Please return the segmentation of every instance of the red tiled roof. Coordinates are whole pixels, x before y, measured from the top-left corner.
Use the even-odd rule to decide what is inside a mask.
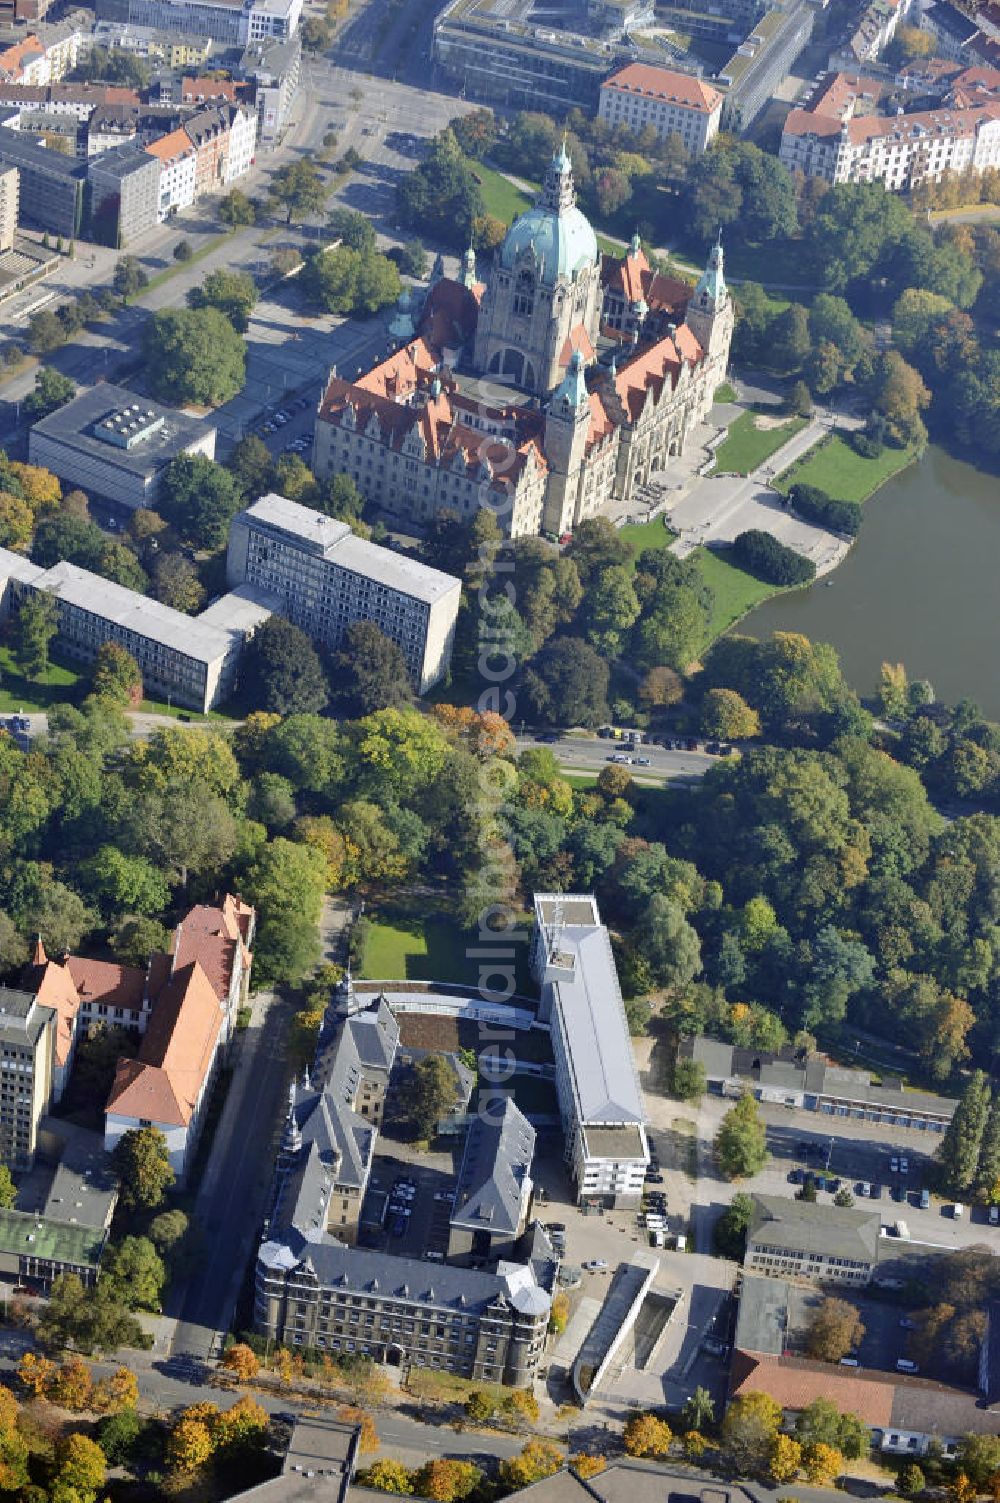
[[[137,1012],[141,1011],[146,981],[145,971],[137,967],[83,957],[67,956],[66,965],[82,1001],[126,1009]]]
[[[767,1392],[784,1410],[799,1411],[820,1398],[832,1401],[842,1413],[859,1413],[872,1428],[883,1428],[891,1422],[895,1385],[883,1375],[860,1374],[829,1364],[794,1358],[755,1357],[737,1349],[733,1356],[730,1373],[730,1394],[734,1397],[751,1392]]]
[[[564,368],[568,366],[574,352],[579,351],[588,365],[596,358],[596,353],[586,329],[581,323],[572,328],[564,343],[560,353],[559,364]]]
[[[211,1066],[222,1025],[223,1011],[216,993],[197,960],[176,970],[158,997],[139,1050],[138,1060],[120,1060],[107,1109],[117,1115],[148,1120],[173,1126],[186,1126],[190,1121]]]
[[[630,63],[604,81],[600,88],[654,97],[705,113],[710,113],[721,104],[722,94],[695,76],[650,64]]]
[[[56,1036],[55,1045],[56,1063],[63,1067],[68,1060],[72,1046],[74,1025],[81,1004],[71,975],[66,965],[46,959],[43,964],[29,966],[23,976],[22,983],[26,990],[33,992],[41,1004],[54,1010],[56,1014]]]
[[[179,128],[154,141],[145,148],[146,152],[166,164],[177,158],[195,150],[191,140],[184,128]]]
[[[240,909],[244,909],[247,916],[252,916],[252,911],[228,893],[221,906],[199,905],[188,912],[175,931],[171,947],[175,968],[181,968],[197,960],[221,1001],[228,999],[237,945],[243,945],[247,927],[240,924]]]
[[[181,97],[184,102],[201,102],[222,99],[235,104],[238,97],[237,85],[232,80],[223,80],[206,77],[183,77],[181,88]]]
[[[474,332],[480,303],[486,284],[478,283],[471,290],[463,284],[443,277],[431,287],[426,299],[420,320],[420,335],[427,344],[439,350],[461,346]]]
[[[0,71],[17,74],[23,71],[25,64],[45,55],[45,50],[37,36],[32,34],[0,53]]]

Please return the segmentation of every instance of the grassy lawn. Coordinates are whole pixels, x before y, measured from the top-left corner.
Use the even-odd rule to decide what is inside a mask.
[[[757,413],[751,409],[742,413],[729,427],[727,437],[716,451],[716,464],[712,473],[734,473],[745,475],[753,471],[806,425],[807,419],[800,417],[791,417],[778,426],[761,429],[755,426]]]
[[[886,446],[878,457],[869,459],[862,456],[839,434],[832,434],[819,442],[776,482],[778,488],[785,494],[794,483],[805,483],[817,486],[832,498],[839,500],[861,502],[867,499],[891,477],[911,462],[914,454],[910,450]]]
[[[699,548],[690,556],[714,594],[713,612],[709,626],[709,641],[713,641],[755,606],[779,592],[775,587],[757,579],[727,561],[723,555],[706,548]]]
[[[176,705],[153,699],[144,698],[137,709],[143,713],[163,715],[181,721],[199,723],[219,722],[230,725],[237,716],[221,711],[213,710],[205,714]]]
[[[23,709],[26,713],[47,711],[53,704],[73,702],[78,698],[77,687],[82,675],[74,668],[52,661],[39,682],[26,680],[15,667],[11,648],[7,645],[0,647],[0,711],[8,713]]]
[[[531,198],[507,180],[501,173],[478,162],[469,162],[470,167],[480,184],[486,212],[495,216],[506,224],[529,208],[532,202]]]
[[[597,787],[597,775],[568,772],[560,772],[561,779],[575,789],[588,790]]]
[[[472,986],[479,983],[479,960],[467,953],[479,943],[446,914],[428,912],[426,903],[421,911],[383,906],[370,913],[372,925],[363,966],[359,974],[362,979],[436,981]],[[527,944],[518,942],[512,946],[516,956],[516,979],[518,991],[534,991],[527,969]]]
[[[648,550],[665,548],[675,540],[676,534],[669,529],[662,516],[645,523],[628,524],[620,529],[620,535],[633,549],[637,557]]]

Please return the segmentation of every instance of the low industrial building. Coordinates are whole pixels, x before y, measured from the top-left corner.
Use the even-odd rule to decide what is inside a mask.
[[[535,929],[531,960],[532,973],[541,990],[540,1022],[549,1022],[556,1069],[556,1085],[565,1142],[565,1155],[580,1203],[629,1208],[640,1204],[649,1153],[645,1127],[646,1113],[608,931],[602,923],[595,898],[591,895],[551,893],[534,895]]]
[[[815,1282],[837,1283],[861,1287],[870,1283],[878,1258],[881,1220],[878,1212],[845,1209],[779,1197],[753,1194],[753,1212],[746,1234],[745,1268],[776,1278],[800,1277]]]
[[[748,1091],[761,1101],[818,1112],[823,1115],[867,1121],[894,1128],[910,1128],[943,1134],[958,1106],[955,1099],[905,1088],[900,1077],[883,1076],[880,1085],[873,1085],[869,1071],[835,1066],[820,1052],[802,1058],[789,1049],[776,1053],[746,1048],[702,1036],[687,1037],[680,1045],[680,1056],[702,1065],[709,1089],[736,1098]]]
[[[118,1185],[100,1135],[48,1116],[39,1121],[37,1158],[31,1172],[22,1178],[14,1207],[0,1211],[0,1278],[47,1289],[59,1273],[75,1273],[87,1287],[96,1282],[118,1194]]]
[[[130,509],[155,508],[163,475],[172,460],[184,454],[215,458],[216,427],[177,409],[167,408],[145,397],[141,401],[128,389],[105,384],[87,389],[33,425],[29,433],[29,461],[50,470],[67,486],[81,488],[91,497],[112,501]],[[155,193],[159,179],[158,165],[146,156],[152,175],[150,179]]]
[[[327,648],[338,649],[349,626],[360,621],[375,623],[401,650],[415,690],[422,695],[446,674],[450,660],[461,591],[460,580],[356,536],[347,525],[271,492],[233,518],[227,556],[227,577],[230,587],[248,586],[272,602],[273,608]]]

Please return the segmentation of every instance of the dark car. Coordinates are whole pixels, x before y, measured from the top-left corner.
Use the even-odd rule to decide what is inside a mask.
[[[791,1184],[799,1184],[803,1182],[803,1171],[799,1168],[794,1168],[787,1174],[787,1181]]]
[[[407,1224],[406,1219],[402,1215],[397,1215],[393,1217],[390,1228],[391,1234],[395,1237],[402,1237],[405,1233]]]
[[[826,1188],[832,1193],[837,1193],[841,1188],[842,1182],[840,1178],[834,1177],[828,1177],[826,1181]]]
[[[646,1178],[648,1182],[657,1184],[664,1183],[664,1177],[661,1173],[657,1172],[651,1174],[647,1174]]]
[[[720,743],[714,741],[706,743],[705,750],[708,755],[720,755],[721,751]]]
[[[891,1189],[891,1197],[894,1202],[905,1202],[907,1198],[907,1193],[905,1187],[896,1183]]]

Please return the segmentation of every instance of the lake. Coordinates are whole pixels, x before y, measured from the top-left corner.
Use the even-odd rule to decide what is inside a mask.
[[[1000,613],[998,609],[998,566],[1000,562],[1000,480],[930,446],[920,461],[886,484],[865,506],[864,524],[854,548],[834,572],[807,589],[776,598],[756,608],[733,630],[761,638],[775,630],[801,632],[813,640],[831,642],[838,650],[846,677],[863,696],[874,693],[882,661],[903,662],[911,678],[928,678],[940,699],[953,704],[965,695],[975,700],[989,717],[1000,721]]]

